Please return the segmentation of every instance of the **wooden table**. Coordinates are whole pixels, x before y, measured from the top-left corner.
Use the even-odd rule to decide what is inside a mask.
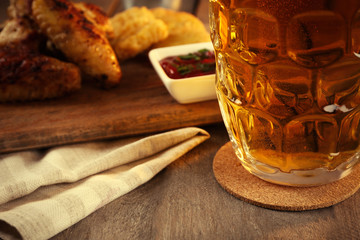
[[[214,156],[220,147],[229,140],[223,124],[216,124],[202,127],[211,134],[211,138],[180,158],[157,175],[152,180],[131,192],[117,199],[66,230],[57,235],[52,239],[360,239],[360,191],[347,200],[331,207],[317,210],[298,212],[275,211],[255,206],[237,199],[229,194],[217,183],[212,170],[212,164]]]
[[[270,210],[252,205],[237,199],[229,194],[217,183],[212,170],[213,158],[220,147],[230,140],[222,123],[201,126],[211,134],[211,138],[182,157],[169,166],[147,183],[127,194],[115,200],[74,225],[55,236],[51,239],[166,239],[360,239],[360,191],[348,199],[334,206],[322,209],[302,212],[291,212]],[[203,21],[207,21],[207,0],[201,0],[199,16]]]

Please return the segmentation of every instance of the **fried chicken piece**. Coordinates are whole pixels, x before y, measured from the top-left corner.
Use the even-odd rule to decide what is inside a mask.
[[[10,19],[15,18],[20,18],[28,16],[30,16],[31,12],[31,6],[32,0],[10,0],[10,4],[7,10],[7,13]]]
[[[3,29],[0,33],[0,46],[5,46],[11,44],[18,44],[19,47],[24,47],[30,50],[38,51],[40,45],[44,43],[45,38],[38,33],[33,27],[29,19],[20,17],[18,18],[14,18],[6,21],[5,25]]]
[[[93,24],[72,2],[65,0],[34,0],[32,4],[32,13],[34,21],[38,24],[40,31],[48,37],[54,44],[66,57],[69,61],[78,65],[84,74],[96,80],[102,87],[112,87],[118,84],[122,75],[120,67],[114,51],[104,33]]]
[[[149,48],[151,45],[164,39],[168,36],[168,29],[164,22],[154,17],[150,10],[145,7],[134,7],[119,13],[110,19],[113,26],[115,38],[111,43],[116,53],[119,60],[122,61],[135,56],[140,53]]]
[[[103,10],[98,6],[94,4],[82,2],[77,2],[79,3],[74,3],[75,7],[79,9],[84,16],[94,24],[98,29],[103,31],[106,35],[106,37],[110,40],[114,38],[114,32],[113,27],[109,18]]]
[[[15,18],[7,21],[6,26],[0,34],[0,102],[19,101],[33,100],[51,98],[62,96],[68,93],[78,90],[81,85],[81,77],[79,68],[73,64],[62,62],[54,58],[49,57],[42,54],[39,47],[45,39],[33,29],[31,28],[31,24],[28,19],[22,18]]]
[[[33,100],[39,100],[58,97],[77,90],[81,88],[81,77],[79,68],[73,64],[60,61],[60,60],[36,53],[30,53],[13,45],[13,46],[0,47],[0,102],[22,101]]]
[[[210,41],[210,36],[203,23],[195,16],[189,13],[176,11],[159,7],[151,9],[151,11],[155,17],[164,21],[168,27],[169,31],[169,36],[164,40],[157,43],[153,45],[153,48],[172,46],[184,44],[196,43],[201,42],[206,42]]]

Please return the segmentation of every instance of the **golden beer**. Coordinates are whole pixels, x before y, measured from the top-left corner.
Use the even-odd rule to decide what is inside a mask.
[[[210,32],[215,51],[217,66],[216,88],[223,119],[236,153],[244,167],[253,174],[267,181],[288,185],[317,185],[331,182],[348,175],[359,160],[360,120],[360,0],[210,0]]]

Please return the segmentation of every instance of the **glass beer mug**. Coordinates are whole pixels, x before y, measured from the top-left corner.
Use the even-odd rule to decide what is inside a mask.
[[[275,183],[293,186],[305,186],[329,183],[345,177],[359,161],[360,115],[360,0],[210,0],[210,32],[215,51],[217,66],[216,89],[222,116],[235,152],[245,169],[262,179]]]

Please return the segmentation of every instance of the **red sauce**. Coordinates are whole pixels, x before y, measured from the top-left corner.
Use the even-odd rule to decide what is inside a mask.
[[[203,49],[196,52],[187,54],[186,55],[172,56],[165,58],[160,61],[160,64],[168,76],[169,77],[174,79],[178,79],[199,76],[211,74],[215,74],[215,61],[214,52],[207,49]]]

